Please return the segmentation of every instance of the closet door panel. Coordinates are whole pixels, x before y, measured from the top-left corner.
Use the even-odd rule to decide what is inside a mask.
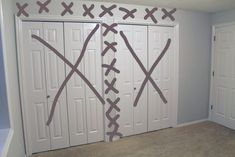
[[[67,111],[66,88],[64,88],[58,100],[53,119],[50,125],[51,147],[51,149],[57,149],[67,147],[69,146],[69,139],[68,126]],[[59,89],[65,78],[65,66],[63,61],[58,57],[52,51],[45,47],[45,58],[47,87],[48,101],[48,111],[50,111],[52,104],[57,93]],[[63,41],[64,43],[63,34],[63,23],[49,22],[45,23],[43,23],[44,33],[44,39],[64,56],[64,47]]]
[[[85,85],[83,81],[78,75],[77,73],[74,73],[71,78],[67,84],[67,91],[68,107],[69,119],[70,141],[70,145],[73,146],[87,143],[87,127],[86,120],[87,122],[86,113],[86,104]],[[65,55],[68,60],[74,65],[76,62],[81,52],[83,45],[84,41],[83,24],[81,23],[64,23],[65,45]],[[77,69],[83,74],[85,74],[84,59],[85,58],[83,58]],[[66,66],[66,75],[70,74],[69,73],[72,69],[67,64]]]
[[[173,68],[174,63],[173,52],[173,28],[169,27],[149,26],[149,70],[156,59],[157,59],[164,48],[169,37],[171,39],[171,43],[169,48],[151,75],[154,80],[161,90],[168,101],[165,105],[160,97],[158,93],[148,81],[148,90],[148,97],[149,101],[148,108],[148,130],[151,131],[166,128],[172,126],[172,117],[171,119],[172,111],[172,95],[174,67]]]
[[[136,54],[146,69],[147,69],[147,52],[148,54],[147,45],[147,26],[132,26],[133,28],[133,48]],[[147,131],[147,86],[145,86],[140,98],[136,107],[134,107],[134,134],[137,134],[142,133]],[[134,91],[134,97],[133,102],[135,100],[141,86],[145,78],[145,74],[144,73],[138,64],[134,59],[131,60],[134,60],[133,67]]]
[[[102,66],[101,57],[101,35],[100,28],[92,37],[89,43],[88,44],[87,49],[85,55],[85,75],[98,92],[102,95],[102,75],[101,64]],[[88,139],[88,143],[96,142],[98,141],[102,141],[104,138],[104,129],[103,125],[104,115],[103,105],[99,100],[97,97],[91,90],[87,85],[86,87],[86,95],[87,117],[87,123]],[[84,38],[85,40],[90,33],[94,28],[95,28],[96,24],[88,23],[84,23]]]
[[[123,135],[124,136],[128,136],[133,134],[134,127],[134,123],[133,100],[133,59],[121,36],[116,37],[116,42],[118,43],[117,48],[117,53],[115,53],[115,57],[117,58],[116,67],[120,70],[120,74],[116,75],[117,79],[117,83],[116,85],[119,90],[119,94],[116,95],[120,97],[119,105],[120,109],[120,117],[117,122],[120,126],[120,131]],[[118,27],[119,31],[123,31],[127,38],[131,45],[133,42],[133,37],[132,26],[128,25],[119,25]]]
[[[27,134],[29,141],[31,149],[33,153],[38,152],[50,150],[50,135],[49,128],[46,124],[48,117],[46,90],[45,67],[44,60],[45,56],[44,49],[42,45],[36,40],[31,37],[32,33],[43,38],[43,27],[42,23],[38,22],[23,22],[23,51],[21,55],[21,61],[22,69],[21,69],[23,80],[25,109],[27,129]]]
[[[173,79],[174,69],[173,64],[174,66],[173,42],[174,44],[173,38],[173,34],[174,32],[172,27],[163,27],[161,28],[162,36],[162,50],[166,44],[168,39],[170,38],[172,40],[171,44],[161,62],[162,70],[163,68],[161,77],[162,83],[161,88],[168,102],[166,104],[161,101],[162,103],[162,118],[161,116],[162,122],[162,128],[166,128],[172,126],[172,104],[173,106],[172,98],[173,92],[172,94],[173,88]]]

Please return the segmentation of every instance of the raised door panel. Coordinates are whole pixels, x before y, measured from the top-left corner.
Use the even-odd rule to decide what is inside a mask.
[[[117,48],[117,53],[115,53],[115,56],[117,60],[116,65],[117,69],[119,69],[121,73],[116,75],[117,81],[116,87],[119,89],[119,93],[116,95],[121,98],[120,99],[119,103],[120,111],[120,117],[117,121],[120,126],[120,131],[123,135],[124,136],[128,136],[133,134],[134,129],[134,125],[133,98],[133,57],[132,57],[121,36],[117,36],[116,41],[118,43]],[[133,37],[132,26],[128,25],[119,25],[118,27],[119,31],[123,31],[127,38],[131,45],[133,42]]]
[[[50,125],[51,148],[51,149],[55,149],[64,148],[69,146],[69,140],[67,110],[66,88],[65,87],[62,91],[61,95],[59,96],[52,121]],[[47,86],[48,102],[48,113],[51,109],[51,107],[55,97],[60,87],[65,79],[65,65],[64,61],[57,56],[54,52],[49,49],[45,47],[45,57],[46,79]],[[45,22],[43,23],[44,35],[44,39],[60,53],[64,56],[63,23],[51,22]]]
[[[90,82],[100,95],[102,95],[102,72],[101,65],[102,67],[101,50],[101,33],[100,28],[91,38],[87,46],[86,52],[84,57],[85,61],[85,75]],[[104,140],[104,128],[103,124],[104,118],[104,112],[103,105],[99,100],[97,97],[87,85],[86,88],[86,94],[87,118],[87,131],[88,143],[90,143]],[[84,23],[83,29],[84,31],[84,38],[85,40],[94,28],[95,28],[96,24],[88,23]]]
[[[133,41],[131,44],[136,54],[145,68],[147,69],[147,56],[148,52],[147,45],[147,26],[132,26],[133,34]],[[147,132],[147,108],[148,104],[147,103],[147,84],[146,84],[138,102],[137,106],[133,108],[134,114],[134,134],[137,134]],[[134,96],[133,103],[136,98],[141,86],[144,81],[146,75],[144,73],[134,58],[132,56],[132,60],[134,60],[133,65],[133,77],[134,82],[133,94]]]
[[[67,92],[68,110],[70,137],[70,145],[72,146],[84,144],[88,143],[87,138],[87,130],[86,105],[85,84],[81,78],[77,73],[74,73],[71,78],[67,84]],[[81,52],[84,42],[83,24],[81,23],[64,23],[65,45],[65,55],[66,57],[72,65],[76,65],[75,64]],[[84,58],[83,58],[77,69],[84,75],[85,73],[85,67],[84,62],[85,62]],[[72,69],[70,66],[66,65],[66,75],[68,75]]]
[[[41,43],[31,37],[32,34],[39,36],[43,39],[43,27],[42,23],[38,22],[23,22],[23,52],[24,53],[20,54],[22,67],[21,72],[22,72],[23,82],[22,86],[24,90],[24,100],[25,110],[24,114],[26,121],[27,130],[25,130],[29,142],[29,146],[32,151],[32,153],[50,150],[50,136],[49,127],[45,125],[48,118],[48,115],[46,93],[45,65],[44,61],[45,59],[45,54],[44,49]]]

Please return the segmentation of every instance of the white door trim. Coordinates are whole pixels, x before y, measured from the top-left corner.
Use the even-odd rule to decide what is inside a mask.
[[[210,92],[209,107],[208,105],[209,111],[209,118],[207,118],[211,121],[213,121],[213,109],[212,111],[211,106],[214,106],[213,101],[213,97],[214,81],[213,76],[214,66],[215,48],[214,50],[215,45],[214,38],[216,31],[215,33],[215,29],[219,27],[223,27],[228,26],[235,25],[235,21],[233,22],[225,23],[212,25],[212,29],[211,44],[211,64],[210,79]]]

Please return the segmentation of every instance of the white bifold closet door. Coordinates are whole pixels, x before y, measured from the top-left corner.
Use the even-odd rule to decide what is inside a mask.
[[[75,73],[70,80],[67,85],[68,107],[69,118],[70,142],[72,146],[76,145],[101,141],[104,139],[104,135],[103,122],[104,117],[103,106],[96,96],[80,77]],[[84,57],[78,68],[87,78],[100,94],[102,93],[102,86],[101,53],[101,40],[100,31],[98,30],[93,36],[88,44]],[[64,23],[65,31],[65,55],[68,60],[74,65],[79,56],[81,52],[84,43],[87,37],[91,31],[95,28],[96,24],[88,23]],[[66,73],[68,74],[72,68],[66,65]]]
[[[145,76],[141,69],[137,63],[134,59],[120,35],[118,35],[116,39],[118,44],[117,53],[114,54],[117,60],[116,67],[120,70],[120,74],[116,74],[117,82],[116,86],[119,90],[119,94],[117,94],[121,99],[119,103],[120,110],[120,117],[118,120],[120,127],[120,132],[125,136],[142,133],[147,131],[147,88],[146,86],[139,100],[137,107],[133,107],[134,100],[145,77]],[[143,65],[147,68],[147,26],[122,25],[118,26],[119,31],[123,31],[133,49],[141,61]]]
[[[148,69],[150,69],[153,64],[160,54],[164,48],[166,44],[168,39],[171,39],[171,43],[169,48],[153,72],[151,76],[156,84],[158,85],[165,97],[167,101],[165,105],[157,92],[153,86],[149,81],[148,84],[148,131],[151,131],[171,127],[172,125],[173,104],[178,102],[172,102],[173,94],[174,69],[174,52],[173,48],[174,42],[174,27],[148,26],[148,45],[149,49],[148,62]]]
[[[59,98],[52,122],[48,127],[46,123],[53,99],[59,88],[65,78],[65,67],[64,62],[48,49],[39,42],[31,37],[32,33],[42,38],[54,47],[61,53],[64,55],[63,42],[63,23],[32,22],[23,22],[23,53],[21,54],[22,68],[21,70],[23,79],[24,93],[24,100],[26,112],[26,121],[28,128],[26,134],[30,141],[29,145],[31,148],[32,152],[38,152],[67,147],[69,146],[69,141],[67,112],[66,93],[64,90]]]

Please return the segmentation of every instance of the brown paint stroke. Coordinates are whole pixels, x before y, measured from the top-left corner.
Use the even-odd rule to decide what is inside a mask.
[[[38,12],[39,12],[40,15],[43,11],[44,11],[48,13],[49,12],[49,8],[48,10],[47,6],[51,1],[52,0],[48,0],[43,3],[39,1],[37,1],[37,5],[38,4],[40,8]]]
[[[110,31],[116,34],[119,32],[113,27],[115,27],[119,24],[115,23],[114,23],[110,25],[103,23],[102,26],[106,28],[106,29],[103,34],[103,36],[106,36]]]
[[[80,55],[77,60],[74,66],[72,66],[72,69],[66,77],[58,91],[54,99],[51,109],[50,113],[47,123],[48,126],[51,123],[54,113],[57,102],[59,97],[67,83],[73,74],[75,72],[81,61],[84,56],[87,46],[91,38],[95,33],[98,29],[99,28],[99,24],[98,23],[88,36],[85,41]],[[100,101],[103,103],[101,104],[105,104],[105,101],[101,98]],[[95,92],[99,99],[99,97],[101,97],[98,93],[97,91],[97,93]],[[85,82],[89,84],[89,80],[88,82]],[[87,80],[86,78],[84,81]]]
[[[123,16],[123,20],[125,20],[129,17],[133,18],[134,19],[135,18],[134,13],[137,12],[137,9],[129,10],[125,8],[121,7],[120,6],[119,10],[124,12],[127,13]]]
[[[32,39],[33,38],[37,40],[53,52],[61,59],[69,66],[73,69],[74,65],[62,55],[54,48],[48,43],[41,38],[35,35],[32,35]],[[74,69],[77,71],[75,71],[88,86],[93,92],[95,94],[102,104],[105,104],[105,102],[102,97],[97,91],[86,77],[77,69]]]
[[[26,3],[21,6],[20,3],[17,2],[16,5],[18,9],[17,17],[18,15],[18,17],[22,14],[27,17],[30,15],[25,11],[25,10],[28,5],[27,3]]]
[[[61,16],[64,16],[67,12],[71,14],[73,14],[73,11],[71,9],[73,5],[73,2],[72,2],[68,5],[64,2],[61,3],[64,8],[64,10],[61,14]]]
[[[93,10],[95,6],[93,3],[89,8],[84,4],[83,5],[84,12],[83,15],[84,17],[88,15],[89,17],[93,19],[94,17],[94,16],[91,12],[91,10]]]
[[[115,77],[111,82],[110,84],[108,80],[106,80],[104,81],[107,87],[106,91],[105,89],[105,94],[107,94],[111,91],[112,91],[117,94],[120,92],[114,87],[114,85],[117,79]]]
[[[162,17],[162,19],[164,19],[168,17],[173,21],[175,21],[175,19],[173,15],[177,10],[176,8],[175,8],[168,12],[167,10],[163,8],[162,11],[164,14]]]
[[[109,64],[102,64],[103,69],[104,68],[107,68],[105,72],[105,76],[106,76],[111,72],[109,71],[114,71],[116,73],[121,73],[119,72],[121,71],[114,67],[114,66],[116,62],[116,58],[114,58],[109,66]]]
[[[103,11],[104,12],[100,13],[99,17],[103,17],[104,15],[108,13],[110,16],[113,16],[113,14],[111,10],[115,9],[117,6],[118,5],[113,5],[107,8],[103,5],[101,5],[101,9],[103,9]]]
[[[115,117],[112,118],[110,115],[110,114],[112,111],[114,109],[119,112],[120,112],[120,108],[117,105],[117,104],[120,100],[119,96],[114,102],[110,99],[108,98],[106,99],[109,104],[110,104],[110,108],[107,110],[106,115],[107,118],[110,122],[108,126],[110,129],[112,125],[114,126],[114,130],[112,132],[108,132],[106,133],[109,137],[109,141],[113,141],[113,137],[116,135],[120,137],[124,136],[119,132],[118,133],[119,124],[116,122],[117,120],[120,116],[118,113]]]
[[[167,51],[170,45],[171,41],[171,39],[168,39],[165,47],[158,58],[156,60],[148,72],[147,71],[138,57],[135,53],[134,51],[130,45],[128,40],[127,39],[127,38],[123,32],[124,31],[120,31],[120,34],[124,41],[127,47],[131,53],[134,58],[137,62],[142,70],[145,74],[146,75],[145,80],[144,80],[138,93],[134,102],[134,106],[137,106],[137,104],[145,86],[146,86],[148,79],[154,87],[155,89],[158,93],[164,103],[167,103],[167,101],[165,97],[160,89],[156,84],[152,78],[151,75],[155,68],[163,57]]]
[[[118,50],[114,47],[117,46],[117,42],[115,42],[109,43],[108,41],[104,41],[104,44],[107,46],[103,51],[101,55],[104,56],[109,50],[110,49],[111,49],[115,52]]]
[[[153,16],[154,12],[155,12],[159,9],[158,8],[154,8],[150,11],[147,7],[145,10],[147,14],[145,15],[144,19],[146,20],[150,17],[155,24],[158,22],[154,15]]]

